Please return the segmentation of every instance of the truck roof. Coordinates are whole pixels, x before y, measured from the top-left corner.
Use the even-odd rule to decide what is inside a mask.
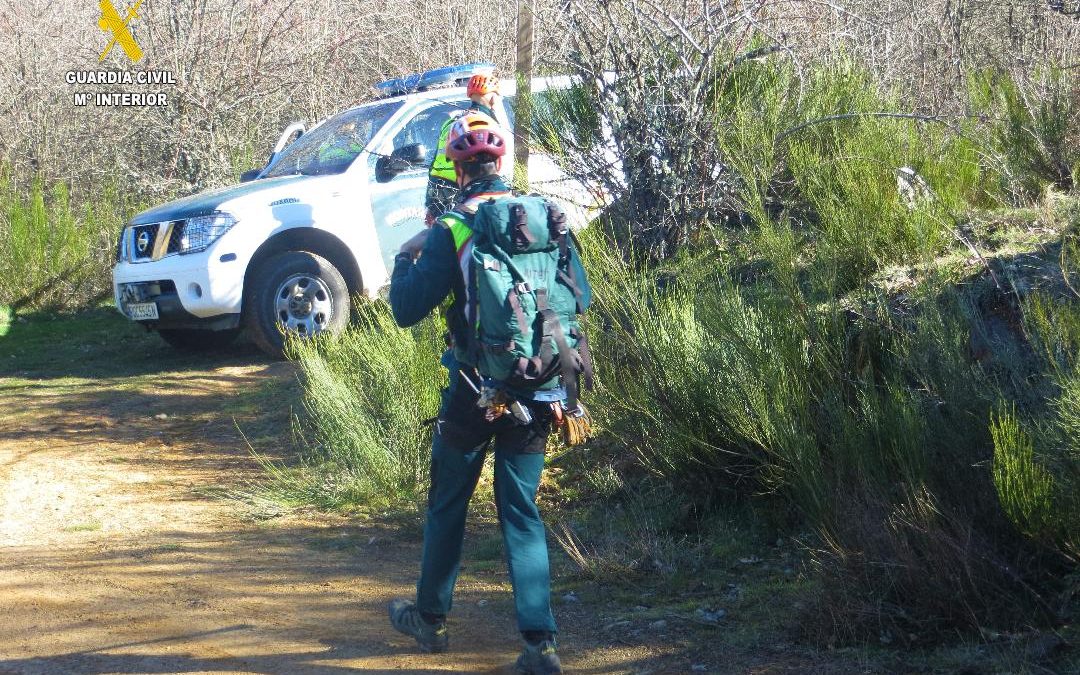
[[[373,86],[378,98],[351,106],[350,110],[382,102],[412,100],[445,100],[465,98],[467,89],[465,85],[470,77],[477,74],[492,75],[496,65],[488,62],[476,62],[445,67],[384,81]],[[573,80],[568,76],[533,77],[531,91],[543,91],[550,88],[568,88]],[[504,96],[514,96],[516,92],[516,80],[509,76],[500,82],[500,93]]]

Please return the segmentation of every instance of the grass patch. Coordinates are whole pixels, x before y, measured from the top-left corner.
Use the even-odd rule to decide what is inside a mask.
[[[466,557],[472,561],[497,562],[501,563],[503,559],[503,542],[496,523],[492,523],[494,531],[492,533],[487,527],[482,535],[478,533],[471,537],[471,542],[468,547]]]
[[[222,365],[267,362],[251,344],[237,344],[214,354],[185,354],[170,348],[156,335],[122,316],[109,304],[82,311],[70,312],[29,311],[14,313],[6,334],[0,337],[0,377],[8,378],[61,380],[65,378],[100,378],[105,377],[128,378],[135,376],[206,369]]]
[[[1056,369],[1036,359],[1032,346],[1035,289],[1059,294],[1046,309],[1045,345],[1072,345],[1074,320],[1062,298],[1070,272],[1060,270],[1061,237],[1071,226],[1070,208],[1040,209],[1037,228],[1025,213],[1020,227],[1003,225],[994,232],[996,249],[969,266],[954,267],[950,254],[972,255],[961,240],[930,250],[894,284],[890,274],[859,275],[858,293],[848,293],[851,279],[835,275],[836,250],[801,246],[805,235],[790,220],[738,234],[761,261],[751,273],[744,264],[686,259],[664,269],[643,271],[595,244],[589,259],[599,302],[593,332],[597,358],[619,370],[605,372],[592,409],[605,430],[594,464],[626,463],[626,447],[636,454],[637,465],[682,493],[692,511],[707,513],[721,501],[760,503],[761,491],[780,497],[792,507],[793,524],[814,532],[810,573],[820,585],[807,637],[835,643],[925,644],[949,628],[1015,631],[1032,624],[1052,627],[1075,612],[1075,475],[1079,465],[1069,442],[1075,390],[1072,360]],[[606,527],[555,532],[586,578],[640,577],[646,567],[695,574],[694,532],[671,514],[673,502],[662,499],[636,507],[634,536],[627,536],[618,507],[607,512]],[[601,469],[583,474],[610,500],[626,490]],[[994,412],[1003,400],[1028,409],[1037,438],[1012,416]],[[1059,361],[1075,350],[1056,347]],[[679,572],[661,574],[674,584]]]

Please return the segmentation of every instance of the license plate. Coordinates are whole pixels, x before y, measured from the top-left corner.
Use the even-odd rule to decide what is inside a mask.
[[[128,305],[128,309],[131,319],[138,321],[143,320],[155,320],[159,319],[158,309],[156,303],[136,303]]]

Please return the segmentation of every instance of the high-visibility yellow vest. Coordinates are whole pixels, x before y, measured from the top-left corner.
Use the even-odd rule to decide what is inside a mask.
[[[439,178],[454,183],[456,180],[456,176],[452,162],[446,157],[446,149],[448,136],[455,119],[452,117],[446,120],[441,128],[438,140],[436,154],[429,171],[429,178]]]

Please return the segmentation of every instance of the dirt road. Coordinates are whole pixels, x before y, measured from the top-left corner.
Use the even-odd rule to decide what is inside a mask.
[[[251,521],[234,504],[213,495],[222,488],[234,489],[259,473],[240,431],[266,414],[288,417],[281,411],[237,410],[229,406],[239,392],[294,377],[289,365],[248,360],[124,378],[94,376],[0,377],[0,674],[182,673],[509,672],[518,647],[504,573],[494,564],[490,574],[467,575],[461,582],[451,626],[451,654],[419,655],[410,640],[389,628],[384,609],[391,598],[411,595],[420,546],[415,528],[318,515]],[[683,667],[665,667],[663,650],[593,643],[587,608],[562,607],[564,661],[578,673],[679,672]]]

